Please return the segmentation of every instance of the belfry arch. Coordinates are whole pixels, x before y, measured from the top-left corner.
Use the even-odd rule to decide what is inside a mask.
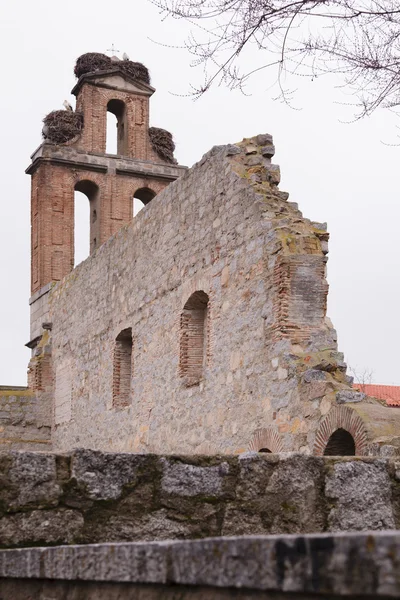
[[[76,183],[74,187],[74,192],[79,192],[85,195],[89,201],[89,205],[88,209],[89,213],[89,253],[92,254],[100,244],[100,213],[101,209],[100,202],[100,190],[98,185],[92,181],[87,179],[83,179]],[[76,217],[74,220],[74,264],[76,264],[76,255],[77,242],[76,238],[77,222]],[[75,211],[77,202],[75,200]]]
[[[149,187],[144,186],[139,188],[134,192],[133,199],[133,217],[145,206],[150,203],[152,199],[156,196],[156,192]]]
[[[126,105],[122,100],[116,99],[111,99],[107,105],[107,113],[113,114],[116,118],[116,145],[112,140],[110,145],[116,146],[116,150],[115,154],[120,155],[126,155],[128,148],[128,129],[126,115]],[[108,148],[110,140],[106,139],[106,152],[109,152]],[[106,136],[112,135],[111,130],[108,128]]]

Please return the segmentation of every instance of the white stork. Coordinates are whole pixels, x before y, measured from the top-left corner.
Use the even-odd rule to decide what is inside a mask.
[[[64,100],[63,104],[64,108],[68,111],[72,111],[72,113],[74,109],[73,108],[71,104],[66,100]]]

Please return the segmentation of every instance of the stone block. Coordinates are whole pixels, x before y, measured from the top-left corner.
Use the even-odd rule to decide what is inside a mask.
[[[264,515],[264,522],[270,533],[282,532],[295,533],[301,531],[306,532],[323,531],[325,520],[325,509],[322,491],[323,485],[323,461],[315,457],[308,457],[295,454],[281,459],[275,468],[269,480],[265,490],[264,502],[268,509]]]
[[[223,495],[225,491],[225,481],[230,472],[229,464],[225,462],[215,466],[200,466],[178,462],[171,459],[161,459],[163,471],[161,483],[163,493],[182,496],[206,496],[219,497]]]
[[[7,465],[3,473],[3,485],[0,491],[0,499],[7,504],[7,510],[15,510],[31,506],[39,508],[53,506],[57,504],[63,490],[57,481],[56,468],[56,457],[52,454],[29,452],[13,452],[9,454],[11,459],[8,463],[2,463]]]
[[[53,510],[36,510],[26,513],[23,512],[18,514],[5,516],[0,519],[0,546],[6,547],[22,545],[27,546],[61,544],[68,544],[74,541],[81,531],[83,527],[84,521],[83,517],[79,512],[67,509],[57,509]]]
[[[334,531],[353,531],[391,529],[395,527],[391,498],[391,484],[386,462],[382,460],[369,461],[355,460],[357,461],[336,462],[332,463],[332,471],[326,478],[325,492],[328,500],[334,504],[329,513],[329,530]]]
[[[316,369],[310,369],[306,371],[305,371],[303,375],[303,379],[305,383],[310,383],[313,381],[326,381],[327,377],[327,376],[326,372]]]
[[[343,390],[336,393],[336,400],[337,404],[353,403],[365,401],[366,397],[365,393],[349,390]]]
[[[256,136],[256,142],[259,146],[272,145],[273,143],[273,136],[270,134],[260,134]]]
[[[273,144],[269,144],[262,147],[261,150],[262,155],[267,158],[271,158],[274,156],[275,152],[275,147]]]
[[[134,486],[137,481],[138,471],[146,461],[146,457],[132,454],[120,454],[102,453],[91,450],[82,450],[74,451],[71,464],[72,476],[76,481],[79,487],[83,486],[89,498],[97,500],[113,500],[121,496],[125,485]]]

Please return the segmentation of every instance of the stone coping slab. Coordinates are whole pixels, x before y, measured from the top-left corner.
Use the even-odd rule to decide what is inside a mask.
[[[98,544],[0,550],[0,578],[77,581],[120,582],[143,584],[203,586],[296,593],[348,596],[400,597],[400,532],[385,532],[225,537],[186,541]]]

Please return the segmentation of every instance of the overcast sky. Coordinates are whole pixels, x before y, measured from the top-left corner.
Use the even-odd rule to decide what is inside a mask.
[[[149,38],[172,44],[184,39],[188,29],[183,22],[172,20],[162,21],[155,8],[145,0],[120,0],[116,3],[94,0],[59,2],[44,0],[0,3],[0,37],[2,45],[1,143],[0,256],[0,385],[25,385],[30,351],[23,346],[29,340],[30,222],[30,177],[24,174],[30,155],[41,142],[42,119],[50,110],[62,108],[64,98],[75,104],[75,98],[69,94],[75,82],[73,69],[76,58],[87,51],[105,52],[114,43],[115,47],[149,68],[156,92],[151,101],[151,124],[168,129],[175,135],[177,161],[190,166],[214,145],[239,141],[243,138],[266,132],[273,134],[276,147],[275,162],[281,166],[282,178],[280,189],[290,192],[290,200],[297,202],[305,217],[327,223],[331,236],[328,272],[330,288],[328,312],[338,332],[340,350],[344,352],[347,362],[358,370],[372,369],[374,383],[400,383],[398,363],[400,278],[399,228],[400,224],[399,179],[400,146],[396,148],[398,117],[383,110],[360,122],[348,124],[352,117],[352,110],[342,104],[350,101],[337,86],[341,80],[333,79],[303,81],[295,98],[296,111],[270,98],[277,93],[270,90],[273,77],[264,72],[252,81],[246,96],[239,92],[216,87],[196,102],[185,96],[191,83],[201,81],[201,73],[189,67],[190,57],[182,50],[167,49],[153,43]]]

